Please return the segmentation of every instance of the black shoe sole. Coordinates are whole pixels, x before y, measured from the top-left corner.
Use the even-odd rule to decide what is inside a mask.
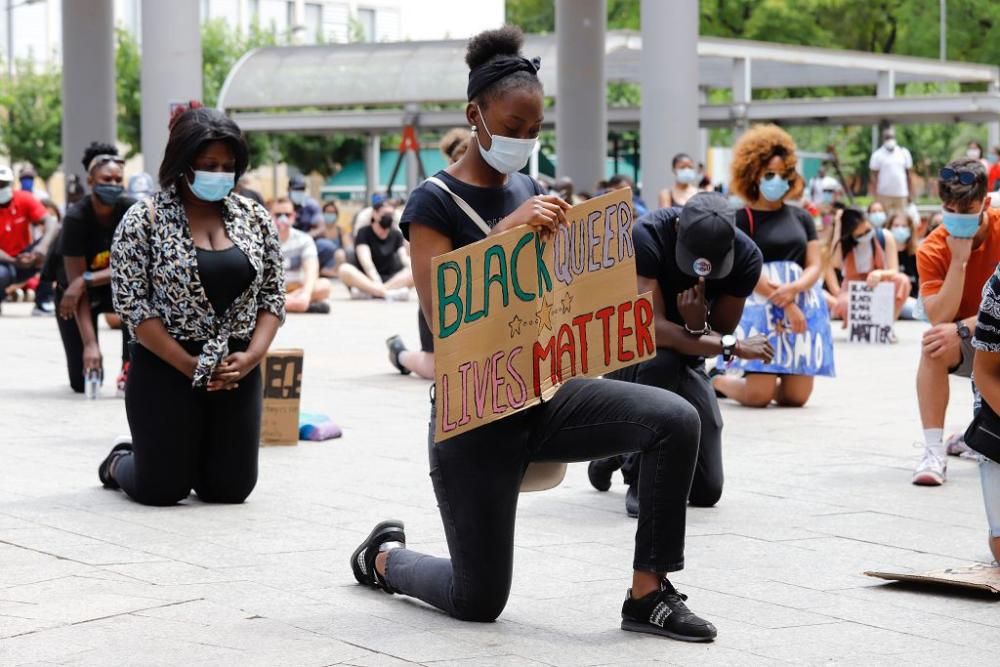
[[[591,461],[588,466],[588,478],[593,488],[601,492],[605,492],[609,490],[611,486],[613,471],[608,472],[605,477],[604,470],[601,466],[602,461]]]
[[[352,554],[350,561],[352,571],[358,583],[368,587],[377,589],[379,586],[374,575],[369,579],[358,563],[359,556],[363,557],[365,552],[379,536],[397,533],[404,539],[398,540],[405,545],[405,535],[403,522],[398,520],[386,520],[376,525],[368,536]]]
[[[671,639],[695,643],[701,643],[714,641],[716,635],[708,636],[703,636],[683,635],[658,627],[646,622],[627,620],[622,619],[621,629],[625,631],[657,635],[666,637]]]
[[[131,443],[120,443],[115,445],[99,466],[98,471],[99,478],[104,488],[112,490],[117,490],[121,488],[116,481],[110,477],[110,467],[112,462],[116,459],[119,452],[128,451],[134,451]]]

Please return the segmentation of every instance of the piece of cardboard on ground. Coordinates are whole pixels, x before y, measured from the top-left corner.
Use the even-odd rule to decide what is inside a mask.
[[[921,573],[898,573],[870,571],[864,572],[868,576],[893,581],[924,584],[991,593],[1000,598],[1000,567],[993,567],[983,564],[976,564],[964,567],[949,568]]]
[[[261,428],[261,446],[282,445],[297,445],[299,440],[299,422],[300,400],[304,354],[303,349],[269,349],[261,367],[263,386],[263,406]]]

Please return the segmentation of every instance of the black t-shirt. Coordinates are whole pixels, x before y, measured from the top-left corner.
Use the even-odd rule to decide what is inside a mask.
[[[741,209],[736,212],[736,225],[756,243],[762,252],[764,262],[783,261],[792,261],[805,268],[807,243],[817,240],[817,231],[812,217],[804,210],[793,206],[785,205],[775,211],[753,210],[748,216],[748,209]],[[751,229],[750,219],[754,224]]]
[[[379,238],[369,224],[358,231],[355,241],[355,245],[369,245],[373,262],[377,271],[384,281],[402,270],[402,264],[397,252],[404,244],[403,234],[398,229],[390,229],[388,236],[384,239]]]
[[[423,224],[450,238],[455,249],[483,239],[485,234],[455,203],[452,196],[433,183],[425,182],[413,191],[407,201],[399,226],[408,239],[410,224]],[[491,228],[531,197],[544,193],[539,184],[527,175],[519,173],[511,174],[507,183],[501,188],[485,188],[463,183],[443,170],[434,175],[445,182],[452,191],[466,201]]]
[[[676,296],[696,284],[698,279],[680,270],[676,261],[676,222],[680,213],[681,208],[664,208],[653,211],[638,219],[633,231],[637,274],[647,278],[655,278],[659,284],[664,297],[667,319],[678,324],[685,323],[677,310]],[[762,269],[762,253],[749,237],[737,229],[734,245],[734,260],[732,272],[724,278],[706,280],[706,299],[710,306],[721,294],[745,299],[754,291]]]
[[[126,196],[120,197],[114,205],[110,224],[104,225],[99,222],[93,207],[92,199],[89,195],[68,208],[63,218],[59,251],[63,257],[84,257],[87,271],[96,272],[107,268],[110,264],[110,252],[113,237],[118,224],[126,212],[136,200]],[[109,284],[91,289],[89,293],[92,302],[111,303],[111,288]],[[62,283],[66,280],[63,274]]]
[[[915,298],[919,296],[919,281],[917,269],[916,254],[909,254],[905,249],[898,252],[899,270],[910,278],[911,282],[911,296]]]

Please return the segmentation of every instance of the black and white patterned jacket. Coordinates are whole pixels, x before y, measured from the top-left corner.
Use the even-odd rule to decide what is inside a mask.
[[[171,187],[133,205],[124,216],[115,233],[111,255],[113,304],[134,336],[136,327],[148,319],[160,318],[171,336],[182,341],[205,341],[193,382],[196,387],[205,385],[217,365],[228,353],[228,339],[233,338],[250,341],[260,312],[269,312],[284,320],[285,289],[279,238],[270,216],[264,207],[233,192],[223,201],[224,223],[228,237],[247,257],[256,274],[251,284],[222,315],[215,313],[200,280],[195,246],[184,209],[176,188]]]

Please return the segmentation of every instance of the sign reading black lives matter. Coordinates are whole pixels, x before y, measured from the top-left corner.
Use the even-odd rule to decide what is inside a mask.
[[[849,341],[871,343],[890,343],[894,318],[894,284],[886,282],[880,283],[873,288],[861,281],[849,281],[848,286],[848,319]]]

